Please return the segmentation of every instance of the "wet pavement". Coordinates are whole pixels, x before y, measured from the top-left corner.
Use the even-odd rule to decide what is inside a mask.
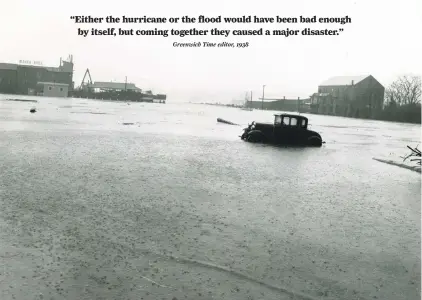
[[[314,299],[420,299],[421,182],[420,174],[373,160],[373,156],[396,157],[407,153],[406,145],[417,145],[420,141],[420,126],[413,125],[309,115],[312,129],[319,132],[327,143],[320,149],[290,149],[244,143],[238,138],[242,127],[216,123],[217,116],[243,125],[253,120],[272,122],[272,112],[253,111],[189,104],[133,104],[91,101],[80,99],[44,99],[37,103],[0,101],[0,299]],[[29,108],[37,106],[37,113],[29,114]]]

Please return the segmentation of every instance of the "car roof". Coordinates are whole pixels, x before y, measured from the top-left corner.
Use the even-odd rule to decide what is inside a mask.
[[[280,114],[274,114],[274,116],[280,116],[295,117],[300,118],[308,120],[308,118],[304,116],[295,114],[290,114],[282,113]]]

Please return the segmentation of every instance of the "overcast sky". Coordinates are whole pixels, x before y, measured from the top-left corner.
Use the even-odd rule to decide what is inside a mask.
[[[21,59],[42,61],[44,65],[58,66],[60,58],[73,54],[75,66],[75,86],[80,85],[85,69],[89,67],[94,81],[124,81],[126,77],[143,89],[152,88],[154,92],[168,94],[169,101],[230,101],[234,98],[243,98],[246,91],[254,91],[254,98],[262,95],[262,85],[266,84],[265,97],[306,97],[316,91],[319,83],[332,76],[371,74],[386,86],[399,75],[410,73],[420,74],[422,70],[421,48],[422,0],[295,0],[288,1],[274,0],[246,1],[214,0],[210,1],[168,0],[141,1],[137,0],[101,1],[74,0],[70,1],[46,0],[14,0],[2,2],[0,10],[0,62],[17,62]],[[352,24],[239,24],[235,26],[224,24],[200,24],[162,25],[76,24],[70,19],[70,15],[89,15],[103,17],[108,15],[140,17],[145,16],[168,17],[197,16],[201,15],[231,17],[247,15],[266,17],[284,16],[351,17]],[[308,27],[315,29],[334,28],[345,28],[341,35],[332,37],[312,36],[284,37],[280,36],[236,37],[189,37],[135,36],[123,37],[77,36],[78,26],[86,29],[116,27],[140,29],[202,28],[251,29],[302,29]],[[238,49],[173,48],[174,41],[181,42],[202,41],[229,42],[249,42],[249,48]]]

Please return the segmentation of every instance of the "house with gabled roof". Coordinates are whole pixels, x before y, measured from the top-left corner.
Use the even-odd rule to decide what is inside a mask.
[[[360,76],[339,76],[330,78],[322,82],[318,87],[318,92],[311,95],[311,113],[321,114],[352,117],[372,118],[378,112],[382,110],[384,99],[385,88],[371,75],[362,75]]]

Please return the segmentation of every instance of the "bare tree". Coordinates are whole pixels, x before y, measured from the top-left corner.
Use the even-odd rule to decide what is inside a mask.
[[[421,76],[402,76],[395,81],[387,88],[385,92],[385,96],[387,103],[400,106],[405,105],[412,105],[417,104],[421,102]]]

